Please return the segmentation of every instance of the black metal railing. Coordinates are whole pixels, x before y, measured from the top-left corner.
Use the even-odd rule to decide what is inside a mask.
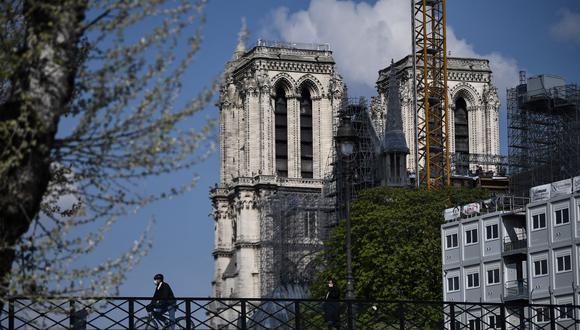
[[[566,305],[544,305],[517,303],[481,303],[414,301],[373,301],[352,300],[339,302],[339,322],[342,329],[478,329],[567,329],[580,322],[579,318],[580,306]],[[268,299],[178,298],[175,329],[285,329],[289,330],[308,329],[326,329],[325,302],[321,300]],[[0,329],[144,329],[147,315],[145,307],[150,301],[146,298],[125,297],[121,298],[55,298],[36,300],[25,298],[11,298],[6,301],[0,315]],[[520,293],[523,288],[516,284],[514,294]],[[157,327],[164,328],[163,324]]]
[[[528,284],[526,279],[521,279],[519,280],[507,281],[505,284],[505,290],[504,294],[506,299],[511,300],[519,299],[523,299],[528,300]]]
[[[504,237],[503,252],[510,252],[522,249],[527,249],[527,237],[525,233],[518,233],[516,236],[512,237],[508,236]]]

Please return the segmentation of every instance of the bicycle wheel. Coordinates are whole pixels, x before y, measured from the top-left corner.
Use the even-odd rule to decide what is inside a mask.
[[[175,330],[189,329],[187,327],[187,318],[185,317],[180,317],[175,320]],[[191,326],[190,330],[191,329],[195,329],[194,324],[192,319],[190,324]]]
[[[158,324],[154,318],[148,317],[143,317],[145,318],[140,318],[135,321],[135,329],[151,330],[155,330],[160,329],[160,328]]]

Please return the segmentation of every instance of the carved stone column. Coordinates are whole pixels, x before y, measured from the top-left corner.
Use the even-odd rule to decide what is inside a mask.
[[[259,227],[259,212],[256,201],[256,192],[248,190],[241,190],[236,198],[235,204],[238,216],[236,248],[237,273],[238,272],[236,287],[237,295],[241,297],[253,297],[257,294],[254,290],[254,278],[258,272],[257,263],[259,248],[258,243],[260,238]]]
[[[261,110],[259,97],[259,93],[254,90],[249,95],[249,112],[248,124],[249,136],[248,154],[249,156],[249,176],[253,176],[257,174],[261,167],[262,152],[261,147],[261,138],[262,132],[261,128],[262,124],[261,119]]]
[[[241,106],[238,111],[237,129],[238,137],[238,176],[247,176],[248,163],[247,161],[248,137],[248,116],[249,100],[247,93],[243,92],[242,95]]]
[[[227,114],[226,105],[222,103],[220,106],[220,134],[219,139],[221,148],[220,149],[220,182],[225,183],[228,178],[227,168],[229,163],[227,161],[229,148],[225,146],[228,145],[227,134],[227,119],[228,121]]]
[[[288,178],[296,178],[300,176],[300,124],[299,120],[300,118],[299,101],[297,95],[287,95],[288,134]]]
[[[231,236],[231,207],[225,190],[217,187],[212,190],[213,219],[215,227],[214,236],[215,234],[213,254],[215,260],[214,267],[214,277],[212,281],[212,290],[214,295],[221,296],[224,294],[225,284],[222,278],[223,273],[231,261],[233,254]]]
[[[323,160],[323,154],[321,151],[321,140],[322,136],[321,131],[321,117],[324,115],[320,113],[322,108],[321,106],[322,98],[320,97],[312,97],[312,131],[313,139],[312,144],[313,162],[313,178],[321,178],[322,176],[321,169],[324,163]],[[324,131],[325,133],[330,131]]]
[[[273,128],[273,122],[274,118],[273,109],[270,92],[270,83],[268,74],[265,69],[261,68],[255,74],[259,92],[258,100],[259,104],[259,125],[260,136],[258,141],[260,152],[260,164],[258,172],[264,174],[273,174],[273,141],[274,135],[272,134]]]
[[[345,87],[341,76],[337,73],[335,71],[329,81],[328,92],[328,100],[330,104],[331,111],[330,118],[327,122],[329,122],[332,126],[333,134],[333,138],[336,134],[336,128],[338,127],[339,115],[341,109],[343,98],[345,95]],[[324,125],[325,119],[329,119],[327,114],[322,121],[322,125]],[[330,152],[334,153],[335,148],[332,147]],[[334,146],[334,142],[330,140],[330,145]]]
[[[237,171],[238,149],[238,142],[237,117],[239,101],[238,89],[231,76],[224,85],[220,93],[220,99],[219,103],[220,113],[220,155],[221,159],[220,174],[220,183],[226,183],[231,182],[232,177],[237,176],[238,170]]]

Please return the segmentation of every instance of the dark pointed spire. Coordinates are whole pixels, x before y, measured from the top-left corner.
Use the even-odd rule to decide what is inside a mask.
[[[399,84],[396,75],[396,71],[393,60],[391,60],[391,65],[389,77],[388,104],[387,109],[387,113],[385,117],[385,127],[383,143],[383,152],[396,152],[407,153],[409,152],[402,126],[402,120],[400,99]]]

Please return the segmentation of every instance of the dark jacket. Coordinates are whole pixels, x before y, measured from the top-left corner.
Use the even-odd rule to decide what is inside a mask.
[[[329,287],[326,295],[325,298],[326,301],[336,301],[340,299],[340,293],[339,289],[335,284],[333,287]]]
[[[176,301],[174,294],[171,288],[167,283],[163,282],[160,283],[162,284],[157,287],[156,288],[152,299],[154,303],[162,305],[173,305],[177,302]]]
[[[333,287],[329,288],[325,297],[325,302],[323,305],[325,320],[329,322],[335,323],[339,321],[340,317],[340,305],[338,301],[340,298],[340,292],[337,286],[335,284]]]

